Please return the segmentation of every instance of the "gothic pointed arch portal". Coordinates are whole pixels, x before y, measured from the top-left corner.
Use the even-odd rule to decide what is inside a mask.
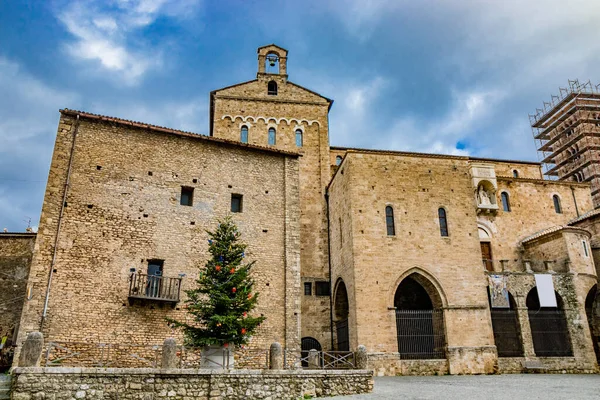
[[[396,322],[398,345],[398,350],[402,359],[438,359],[445,358],[445,332],[443,319],[442,298],[433,283],[419,273],[413,273],[402,280],[396,290],[394,297],[394,306],[396,310]]]
[[[344,281],[342,279],[338,279],[335,290],[334,303],[334,314],[336,330],[336,347],[337,351],[349,351],[349,331],[348,327],[349,313],[349,307],[347,291]]]

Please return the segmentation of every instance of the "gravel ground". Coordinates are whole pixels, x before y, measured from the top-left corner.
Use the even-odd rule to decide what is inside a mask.
[[[335,399],[354,400],[391,400],[408,399],[431,400],[468,400],[472,399],[485,400],[505,399],[510,400],[551,400],[600,399],[600,375],[540,374],[511,375],[420,377],[376,377],[374,390],[371,394],[335,397]]]

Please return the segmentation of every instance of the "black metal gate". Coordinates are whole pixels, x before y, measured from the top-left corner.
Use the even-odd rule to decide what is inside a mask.
[[[528,312],[535,354],[540,357],[564,357],[573,355],[570,337],[564,311],[560,310],[542,310],[535,311],[531,310]]]
[[[348,319],[344,319],[336,322],[336,329],[337,347],[337,351],[349,351],[349,338],[348,323]]]
[[[308,356],[310,350],[316,350],[320,352],[322,351],[321,344],[315,339],[311,337],[305,337],[301,339],[301,358],[303,367],[308,367]]]
[[[515,310],[509,310],[505,309],[501,310],[492,308],[491,315],[494,337],[499,357],[519,357],[523,356],[523,349],[520,331],[520,327],[517,314]]]
[[[445,340],[443,318],[442,310],[397,310],[396,315],[397,335],[399,352],[402,359],[441,359],[445,358]]]

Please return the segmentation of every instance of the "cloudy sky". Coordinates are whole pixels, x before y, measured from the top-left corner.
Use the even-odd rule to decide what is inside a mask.
[[[60,108],[72,108],[203,133],[208,131],[208,91],[256,77],[256,47],[274,42],[290,50],[288,64],[290,80],[336,100],[330,115],[330,141],[333,145],[472,155],[485,157],[538,160],[527,117],[570,79],[600,81],[600,1],[592,0],[310,0],[276,1],[146,0],[30,1],[0,0],[0,228],[23,232],[30,217],[34,227],[38,222]]]

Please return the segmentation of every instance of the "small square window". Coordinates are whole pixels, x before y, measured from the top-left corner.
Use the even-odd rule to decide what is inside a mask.
[[[242,212],[243,202],[243,196],[240,194],[232,194],[231,197],[231,212],[239,213]]]
[[[188,206],[192,206],[193,204],[193,193],[194,189],[190,187],[182,187],[181,190],[181,195],[180,204],[183,205]]]
[[[309,296],[313,295],[312,294],[312,283],[310,282],[305,282],[304,285],[304,295]]]
[[[320,281],[322,282],[315,282],[315,295],[318,296],[329,296],[330,294],[330,286],[329,282],[325,281]]]

